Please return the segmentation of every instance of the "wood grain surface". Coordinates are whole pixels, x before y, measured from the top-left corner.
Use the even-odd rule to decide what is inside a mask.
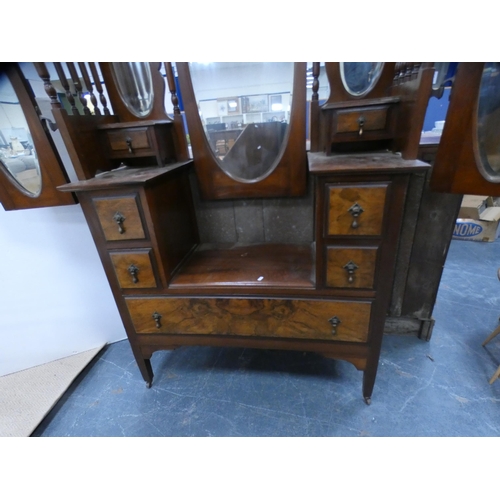
[[[157,288],[157,281],[153,270],[152,257],[152,249],[146,249],[144,250],[138,250],[131,252],[110,252],[110,257],[112,261],[119,284],[122,289],[131,288]],[[138,281],[134,283],[133,277],[129,271],[131,265],[135,266],[137,269],[136,277]]]
[[[368,337],[371,303],[367,301],[350,302],[346,301],[301,300],[279,299],[186,298],[133,298],[126,301],[137,334],[159,333],[254,336],[309,339],[338,340],[354,342],[366,342]],[[336,315],[341,321],[334,335],[329,319]],[[159,329],[153,317],[154,312],[161,315]]]
[[[138,239],[145,239],[145,234],[139,212],[137,197],[133,195],[125,197],[94,198],[93,201],[100,223],[107,241]],[[122,225],[125,232],[120,233],[118,224],[113,217],[118,211],[126,218]]]
[[[373,288],[377,253],[377,248],[343,248],[329,246],[327,249],[327,258],[326,281],[327,286],[332,287],[363,288]],[[352,282],[349,282],[349,274],[343,267],[351,261],[359,267],[354,272]]]
[[[380,235],[382,231],[382,226],[384,211],[387,185],[380,185],[368,186],[358,185],[344,186],[326,185],[329,192],[327,197],[328,211],[327,235]],[[362,207],[363,211],[357,219],[358,223],[358,228],[352,228],[352,223],[354,219],[348,209],[356,203]]]

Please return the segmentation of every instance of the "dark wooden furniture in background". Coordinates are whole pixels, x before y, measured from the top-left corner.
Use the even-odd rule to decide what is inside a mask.
[[[60,189],[77,193],[90,227],[141,373],[150,387],[153,377],[150,360],[154,351],[188,345],[204,345],[303,350],[350,362],[363,372],[363,396],[369,404],[374,384],[386,318],[394,300],[398,269],[408,279],[418,210],[407,210],[410,203],[418,206],[429,165],[417,159],[418,141],[430,87],[432,69],[417,63],[386,64],[383,74],[386,87],[388,67],[394,73],[382,97],[367,94],[320,109],[314,94],[311,110],[311,148],[308,172],[305,140],[305,67],[296,64],[294,86],[294,103],[287,145],[280,155],[286,168],[277,168],[259,182],[241,183],[229,177],[216,163],[204,132],[197,124],[196,106],[186,65],[178,64],[195,162],[188,159],[177,107],[173,119],[157,110],[139,119],[128,113],[116,113],[123,108],[111,74],[104,78],[115,115],[71,115],[56,106],[54,113],[81,180]],[[380,138],[368,140],[358,131],[353,135],[332,134],[342,153],[331,149],[332,126],[337,110],[378,113],[380,105],[389,107],[383,141],[389,152],[369,149],[380,146]],[[109,145],[109,131],[133,131],[138,127],[157,127],[156,140],[147,143],[154,153],[151,166],[135,166],[114,170],[117,158],[128,162],[128,146],[120,159]],[[246,215],[259,210],[267,226],[260,232],[245,221],[226,231],[230,212],[236,217],[239,209]],[[166,63],[169,89],[176,102],[170,63]],[[316,91],[319,64],[315,63],[315,84]],[[372,90],[382,92],[377,83]]]

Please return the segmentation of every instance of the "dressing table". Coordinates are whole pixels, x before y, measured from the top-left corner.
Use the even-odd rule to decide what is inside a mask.
[[[214,77],[190,63],[176,63],[185,116],[180,110],[172,64],[165,62],[165,74],[174,112],[168,116],[162,101],[166,88],[157,63],[100,63],[100,68],[114,113],[71,115],[54,99],[53,113],[80,180],[60,186],[59,191],[76,194],[86,217],[139,368],[148,388],[154,380],[150,360],[155,351],[197,345],[309,351],[351,363],[363,373],[362,393],[366,404],[370,403],[378,365],[386,316],[390,303],[408,185],[413,174],[427,171],[429,165],[416,159],[431,73],[418,63],[402,67],[391,63],[325,63],[331,96],[320,106],[317,93],[320,64],[315,62],[312,102],[309,110],[311,147],[306,153],[306,64],[282,64],[288,83],[272,80],[277,72],[265,62],[252,68],[221,66],[222,77],[237,74],[270,79],[270,90],[252,95],[229,84],[230,96],[218,91],[208,99],[203,83]],[[217,119],[224,130],[234,128],[223,148],[210,138],[208,123]],[[241,214],[258,213],[263,227],[237,216],[236,206]],[[228,230],[221,215],[233,207],[235,215]],[[50,91],[47,73],[40,64],[39,71]],[[188,152],[184,115],[193,157]],[[242,112],[240,117],[230,115],[231,106]],[[245,81],[243,87],[250,88],[254,83]]]

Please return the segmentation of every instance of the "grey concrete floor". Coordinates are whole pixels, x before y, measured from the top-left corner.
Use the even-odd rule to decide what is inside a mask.
[[[157,352],[151,357],[155,378],[151,389],[147,389],[136,366],[128,341],[119,342],[108,346],[84,371],[37,429],[32,436],[305,436],[500,436],[500,380],[491,385],[487,382],[500,363],[500,336],[485,347],[480,344],[498,324],[500,312],[500,283],[497,278],[497,270],[500,266],[500,241],[489,243],[452,241],[433,315],[436,321],[432,338],[429,343],[410,336],[385,336],[371,406],[366,406],[361,395],[362,375],[350,363],[326,359],[310,353],[226,348],[184,347],[171,352]]]

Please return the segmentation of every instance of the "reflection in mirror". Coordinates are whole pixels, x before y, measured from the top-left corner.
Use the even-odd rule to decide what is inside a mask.
[[[5,74],[0,74],[0,166],[17,187],[28,196],[35,197],[40,195],[42,186],[40,168],[32,137],[25,117],[14,88]]]
[[[380,77],[384,63],[380,62],[340,62],[340,70],[342,82],[347,92],[354,96],[362,96],[369,92],[374,86]]]
[[[264,178],[271,173],[282,150],[289,123],[292,92],[294,67],[293,63],[190,63],[190,73],[201,119],[208,143],[220,167],[233,179],[249,182]]]
[[[120,97],[131,113],[140,118],[146,117],[152,111],[154,94],[153,89],[152,77],[149,63],[145,62],[111,62],[115,80]]]
[[[481,160],[481,164],[486,173],[500,179],[500,63],[485,63],[479,92],[478,113],[478,128],[477,126],[479,152]]]

